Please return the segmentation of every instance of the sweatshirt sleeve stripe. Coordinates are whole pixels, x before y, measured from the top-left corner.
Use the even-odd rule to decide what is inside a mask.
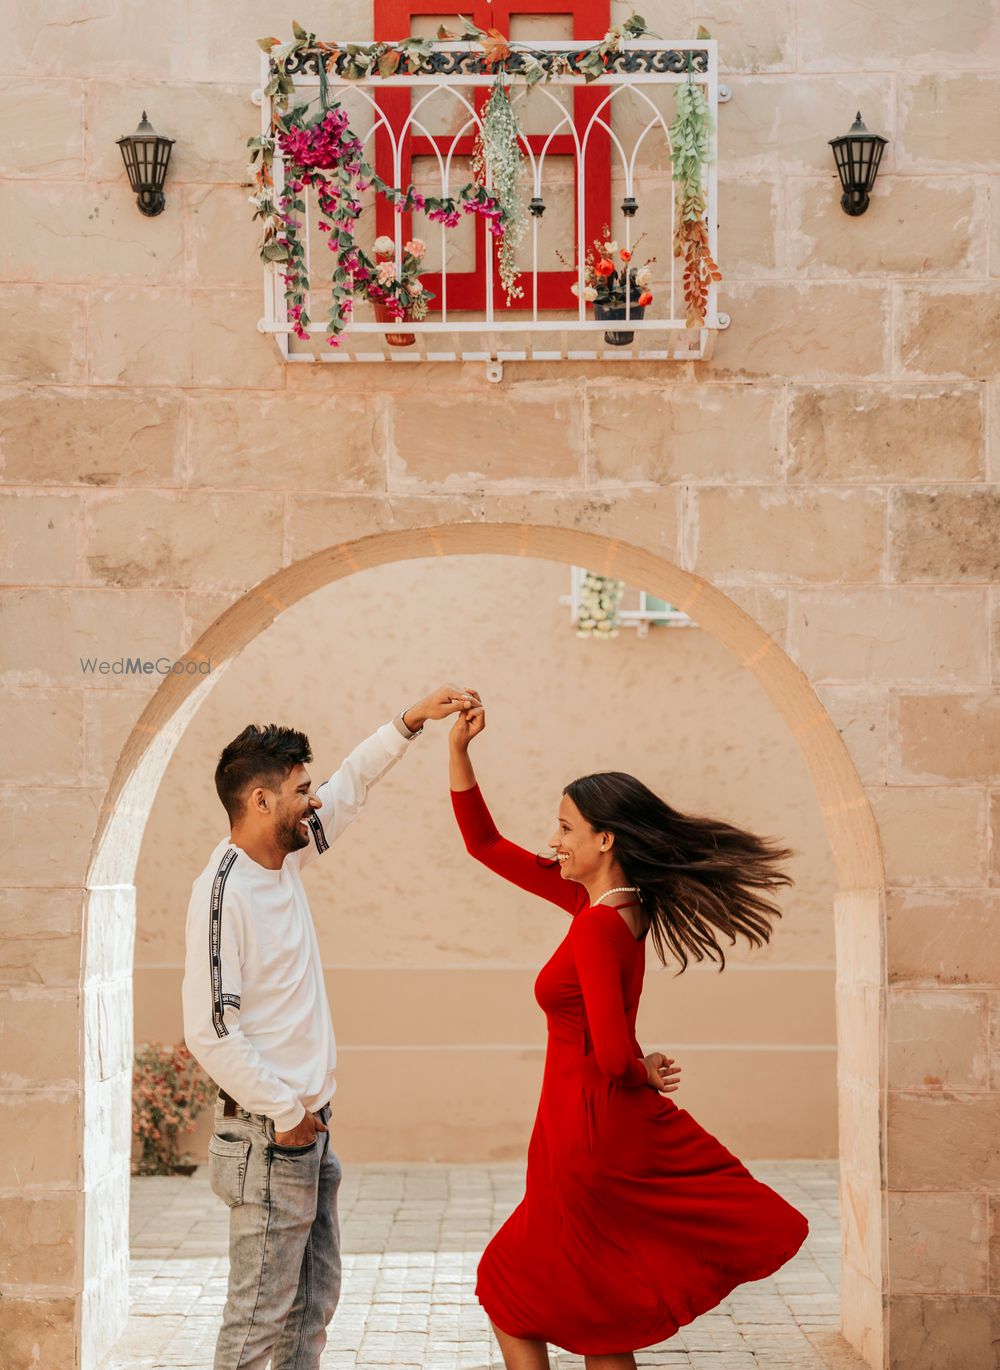
[[[228,1030],[225,1024],[224,1015],[227,999],[231,1004],[234,996],[224,995],[222,985],[221,950],[221,938],[224,890],[229,873],[238,855],[236,849],[231,847],[225,852],[213,881],[211,894],[209,928],[210,980],[212,999],[212,1021],[216,1034],[220,1038],[228,1036]]]
[[[315,842],[317,854],[321,854],[327,850],[329,845],[321,819],[316,811],[312,810],[309,814],[307,820]]]

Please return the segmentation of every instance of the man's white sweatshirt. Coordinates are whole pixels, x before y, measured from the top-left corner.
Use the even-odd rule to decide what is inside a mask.
[[[323,802],[310,820],[310,844],[286,856],[279,870],[264,868],[228,839],[220,842],[192,888],[186,927],[186,964],[182,991],[185,1041],[211,1078],[244,1109],[271,1117],[278,1132],[293,1129],[305,1114],[326,1105],[335,1090],[336,1045],[315,929],[301,875],[303,868],[328,848],[363,808],[369,787],[395,764],[413,735],[401,724],[388,723],[359,745],[315,794]]]

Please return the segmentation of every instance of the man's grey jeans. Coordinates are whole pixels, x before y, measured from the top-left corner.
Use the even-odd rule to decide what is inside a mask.
[[[337,1306],[342,1281],[337,1199],[342,1170],[325,1132],[306,1148],[283,1148],[275,1145],[272,1119],[237,1108],[235,1117],[225,1117],[221,1100],[216,1104],[215,1127],[209,1146],[209,1176],[212,1189],[230,1208],[230,1267],[228,1292],[215,1354],[214,1370],[263,1370],[270,1360],[272,1370],[317,1370],[326,1340],[326,1327]],[[319,1116],[329,1121],[328,1107]]]

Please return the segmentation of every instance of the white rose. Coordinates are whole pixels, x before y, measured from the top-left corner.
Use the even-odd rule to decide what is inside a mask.
[[[596,287],[586,286],[583,292],[583,297],[585,301],[591,302],[597,299],[597,293]]]
[[[373,249],[376,254],[384,255],[387,254],[394,254],[395,250],[395,244],[393,238],[386,235],[381,235],[374,240]]]
[[[610,256],[619,251],[619,245],[617,241],[613,240],[604,244],[604,251],[606,256]]]
[[[646,287],[651,283],[652,277],[652,273],[650,267],[644,267],[637,270],[635,279],[637,284],[642,287]]]

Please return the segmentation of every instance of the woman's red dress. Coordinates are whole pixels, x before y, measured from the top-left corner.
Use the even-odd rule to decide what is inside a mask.
[[[548,1342],[580,1355],[620,1354],[661,1341],[720,1302],[737,1285],[769,1276],[795,1254],[808,1233],[807,1219],[772,1190],[753,1178],[742,1164],[684,1110],[650,1087],[634,1029],[645,967],[645,948],[613,906],[590,906],[585,888],[500,836],[478,788],[452,793],[454,809],[468,850],[492,870],[574,915],[568,933],[537,977],[535,993],[547,1019],[548,1037],[541,1096],[529,1146],[525,1197],[488,1245],[478,1267],[477,1296],[494,1325],[515,1337]]]

